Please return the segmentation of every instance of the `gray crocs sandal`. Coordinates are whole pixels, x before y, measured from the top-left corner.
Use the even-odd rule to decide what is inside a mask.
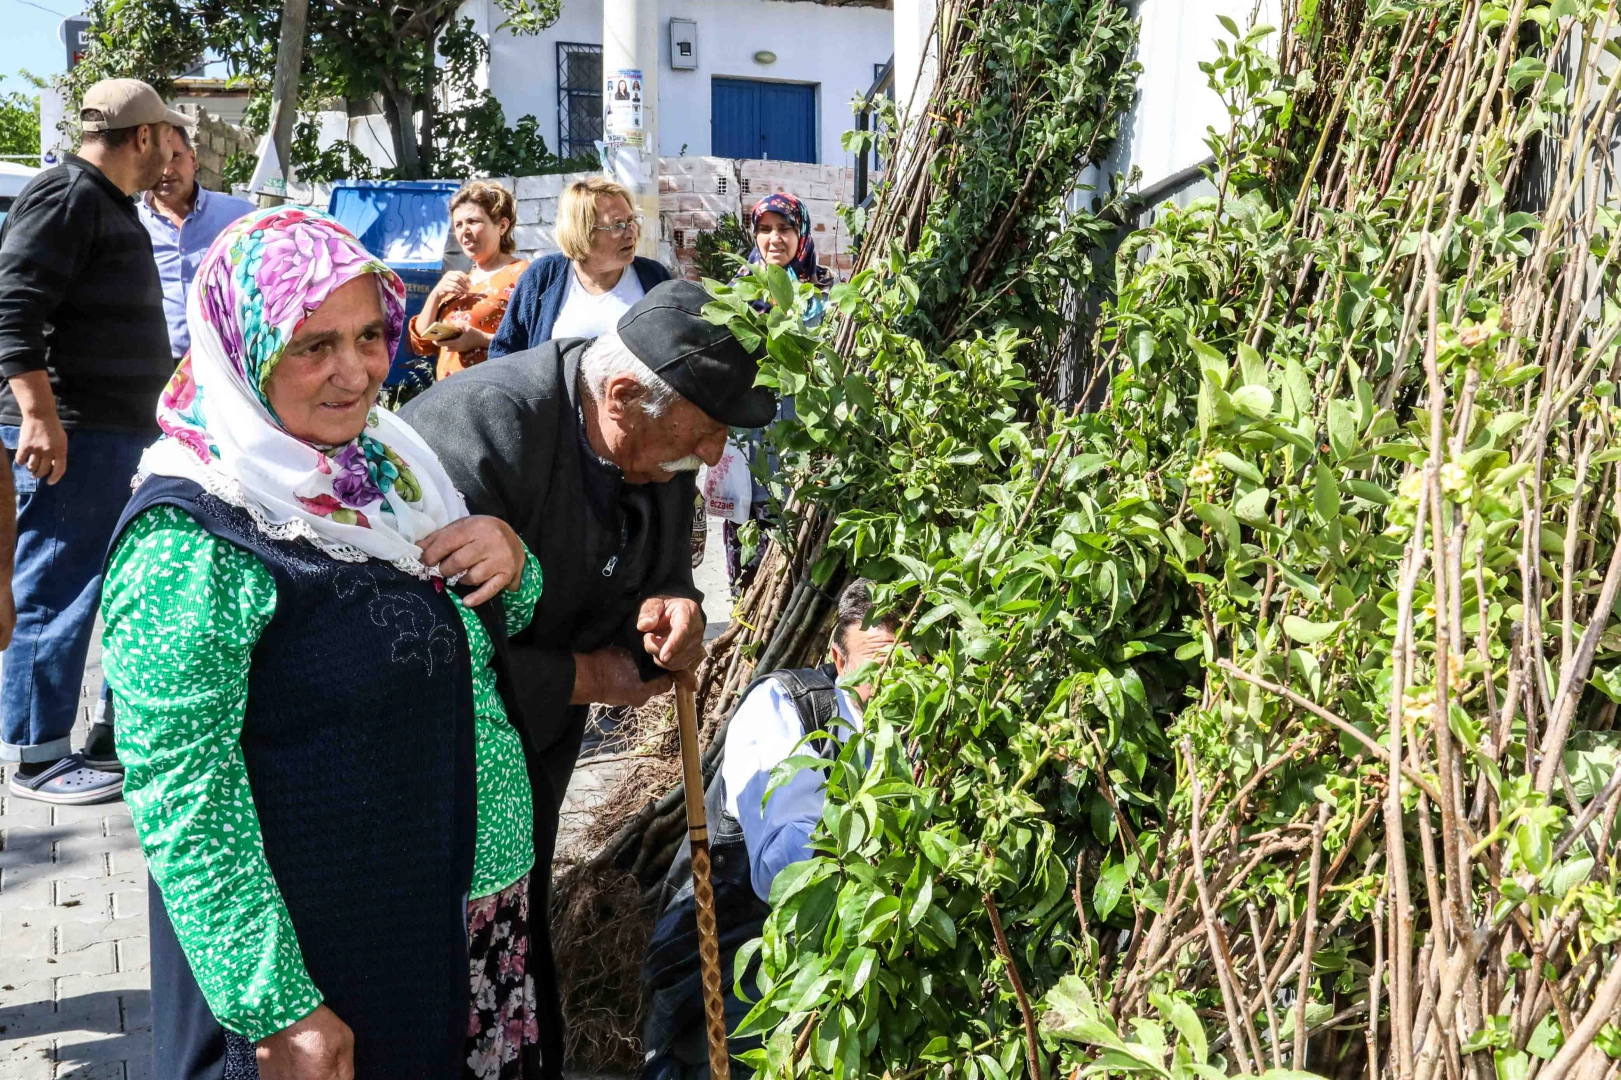
[[[96,769],[87,764],[82,755],[75,754],[61,760],[50,768],[31,777],[13,773],[8,790],[15,797],[61,805],[84,805],[116,800],[122,797],[124,778],[122,774]]]

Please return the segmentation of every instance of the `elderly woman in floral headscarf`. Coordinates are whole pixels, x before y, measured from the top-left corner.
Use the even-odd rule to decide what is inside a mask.
[[[510,1078],[537,1067],[534,989],[527,970],[532,799],[519,732],[507,721],[500,665],[507,634],[527,624],[541,589],[539,565],[505,523],[471,516],[433,452],[407,425],[374,404],[404,325],[402,282],[333,220],[312,211],[280,208],[245,216],[213,243],[188,303],[193,347],[159,403],[162,439],[148,450],[109,556],[104,594],[105,668],[119,708],[118,749],[127,769],[126,795],[150,870],[155,1074],[169,1080],[240,1075],[269,1078]]]

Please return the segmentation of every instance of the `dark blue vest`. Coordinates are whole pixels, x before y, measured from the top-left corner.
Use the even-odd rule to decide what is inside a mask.
[[[113,541],[138,514],[157,505],[176,506],[217,536],[257,556],[276,581],[276,612],[254,648],[241,744],[269,864],[287,905],[307,969],[329,1008],[355,1031],[356,1080],[440,1080],[461,1075],[468,1018],[469,978],[464,904],[472,873],[477,809],[470,657],[463,625],[448,595],[378,560],[350,564],[327,557],[305,542],[273,540],[257,530],[248,515],[185,481],[155,476],[140,486],[125,511]],[[224,1038],[187,971],[152,988],[156,1076],[178,1080],[214,1078]],[[174,940],[161,904],[153,904],[153,942]]]

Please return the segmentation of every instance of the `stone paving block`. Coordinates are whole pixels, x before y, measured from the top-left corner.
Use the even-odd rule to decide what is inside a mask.
[[[34,827],[18,825],[9,825],[0,834],[0,868],[14,869],[41,864],[50,864],[53,844],[63,838],[65,833],[53,827]]]
[[[151,1059],[149,1050],[146,1054],[129,1059],[126,1063],[125,1080],[151,1080]]]
[[[0,951],[8,960],[53,955],[56,945],[55,927],[48,922],[28,918],[24,912],[11,912],[0,910]],[[0,966],[0,978],[4,977],[6,968]]]
[[[105,811],[102,822],[103,834],[110,837],[115,836],[135,836],[131,815],[123,803],[109,804],[103,808]]]
[[[150,993],[145,991],[134,991],[120,996],[125,1031],[131,1033],[144,1032],[150,1034],[152,1024]]]
[[[55,902],[55,882],[47,877],[32,876],[31,872],[0,868],[0,910],[9,911],[50,908]]]
[[[95,825],[98,836],[101,819],[107,815],[110,807],[115,805],[111,802],[78,806],[55,806],[54,822],[59,825]]]
[[[144,932],[145,926],[136,926],[128,920],[116,920],[105,918],[105,912],[101,919],[60,924],[56,929],[57,951],[63,954],[76,952],[99,943],[114,942],[133,933]]]
[[[89,1058],[81,1057],[79,1047],[70,1047],[65,1050],[59,1045],[58,1050],[56,1080],[125,1080],[125,1062],[130,1053],[125,1045],[110,1050],[95,1049],[88,1051],[96,1056]],[[123,1045],[127,1040],[120,1038],[115,1041]],[[87,1044],[92,1047],[96,1044]]]
[[[139,918],[144,922],[148,912],[146,887],[144,881],[137,887],[123,889],[113,893],[113,914],[116,919]]]
[[[0,1076],[10,1080],[53,1080],[56,1066],[53,1060],[52,1039],[47,1036],[27,1039],[12,1040],[0,1037]]]
[[[55,846],[56,858],[55,863],[48,861],[35,867],[34,872],[37,876],[46,877],[60,881],[106,879],[109,875],[109,864],[106,852],[98,846],[107,843],[107,839],[100,836],[97,822],[98,835],[93,838],[59,840]]]
[[[150,989],[150,974],[146,968],[134,971],[123,971],[100,975],[78,974],[58,979],[56,986],[57,1000],[64,1002],[71,998],[92,995],[104,995],[110,997],[125,997],[127,1002],[131,994],[148,994]]]
[[[0,828],[8,829],[15,827],[49,828],[52,824],[51,805],[27,799],[23,799],[7,794],[0,794]]]
[[[128,844],[108,851],[107,863],[113,876],[127,875],[144,876],[146,868],[144,855],[134,837],[130,835]]]
[[[87,899],[84,893],[66,897],[65,907],[53,902],[63,883],[45,880],[31,884],[15,892],[0,893],[0,911],[17,915],[21,921],[33,925],[57,926],[77,922],[105,921],[112,917],[112,896],[105,891]],[[0,949],[4,940],[0,939]]]
[[[150,969],[150,938],[144,935],[122,938],[115,943],[117,952],[119,970],[124,973]]]
[[[59,1040],[69,1032],[93,1032],[109,1035],[121,1034],[123,1018],[117,994],[99,993],[78,999],[67,999],[58,1003],[48,999],[9,1009],[3,1010],[6,1039],[54,1036]]]
[[[48,977],[42,977],[32,980],[28,980],[13,974],[8,963],[6,970],[0,973],[0,1011],[36,1001],[50,1001],[54,998],[53,980]]]
[[[77,975],[110,975],[117,971],[116,951],[112,941],[104,941],[78,951],[61,955],[25,958],[8,958],[5,967],[5,978],[32,981],[40,979],[56,979]]]

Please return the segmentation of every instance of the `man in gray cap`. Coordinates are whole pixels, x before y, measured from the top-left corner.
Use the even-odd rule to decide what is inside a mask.
[[[95,762],[72,752],[70,740],[100,589],[102,564],[142,451],[158,436],[155,405],[173,369],[160,280],[148,235],[131,197],[158,181],[171,154],[171,127],[192,122],[166,106],[150,85],[120,78],[95,84],[84,96],[80,115],[83,138],[80,152],[34,177],[16,199],[0,236],[0,438],[9,450],[18,506],[15,569],[16,630],[0,671],[0,760],[19,763],[9,783],[12,796],[55,803],[82,804],[117,798],[123,786],[107,727]]]
[[[559,339],[479,365],[431,388],[406,406],[401,414],[434,449],[474,513],[501,517],[516,530],[541,564],[545,585],[531,626],[505,648],[510,713],[523,737],[534,794],[536,862],[531,912],[544,912],[560,804],[572,773],[590,704],[638,705],[690,675],[703,653],[702,594],[693,586],[689,542],[698,466],[719,462],[730,427],[760,428],[774,416],[774,396],[756,385],[757,361],[727,329],[702,317],[708,294],[696,283],[674,280],[655,287],[622,317],[615,333],[595,339]],[[560,1066],[563,1029],[549,950],[532,958],[542,1033],[540,1053],[549,1071]]]

